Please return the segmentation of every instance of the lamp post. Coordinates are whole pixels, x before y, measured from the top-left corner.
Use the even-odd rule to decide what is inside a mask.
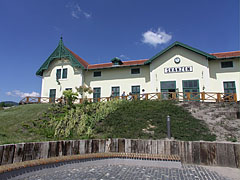
[[[167,115],[167,135],[168,139],[171,139],[171,128],[170,123],[171,125],[170,120],[171,122],[170,118],[170,117],[171,116]]]

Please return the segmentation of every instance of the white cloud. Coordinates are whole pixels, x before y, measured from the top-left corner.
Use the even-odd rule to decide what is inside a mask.
[[[84,12],[83,13],[86,18],[90,18],[91,16],[91,14]]]
[[[127,56],[123,54],[122,54],[118,57],[120,57],[120,59],[124,60],[128,60],[131,59]]]
[[[39,93],[32,91],[34,92],[28,93],[22,92],[19,90],[14,90],[10,92],[6,92],[6,95],[10,96],[19,97],[23,98],[27,96],[39,97],[41,95]]]
[[[73,2],[68,4],[65,6],[71,10],[71,16],[74,18],[78,19],[82,16],[83,16],[88,19],[89,18],[91,17],[91,14],[86,12],[81,9],[79,4],[77,3],[73,3]]]
[[[172,39],[172,35],[168,34],[164,31],[159,28],[157,28],[159,29],[155,32],[151,30],[147,30],[149,31],[143,33],[142,35],[143,37],[142,42],[148,44],[149,44],[155,47],[159,44],[159,45],[164,44],[168,42]]]

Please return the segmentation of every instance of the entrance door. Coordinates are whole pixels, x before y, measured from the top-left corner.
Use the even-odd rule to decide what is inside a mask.
[[[176,81],[161,81],[160,84],[162,94],[162,98],[165,99],[170,99],[172,98],[172,94],[169,92],[176,92]]]
[[[50,89],[50,94],[49,95],[50,101],[51,103],[55,103],[56,93],[56,89]]]
[[[97,99],[101,97],[101,88],[93,88],[93,101],[96,102],[99,100]]]
[[[191,93],[190,98],[192,100],[200,100],[199,87],[199,80],[184,80],[182,81],[183,85],[184,98],[187,99],[187,92],[190,92]]]

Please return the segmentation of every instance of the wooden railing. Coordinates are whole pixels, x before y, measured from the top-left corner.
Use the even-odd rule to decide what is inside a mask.
[[[155,93],[151,93],[139,94],[128,96],[107,97],[95,98],[88,98],[87,101],[92,102],[104,102],[109,101],[113,99],[134,100],[166,100],[185,101],[189,101],[210,102],[237,102],[237,97],[236,93],[224,93],[204,92],[159,92]],[[33,97],[27,96],[18,103],[21,104],[25,104],[46,103],[58,103],[64,100],[60,99],[57,99],[45,97]],[[83,99],[78,99],[74,102],[78,104],[79,104],[83,103]]]

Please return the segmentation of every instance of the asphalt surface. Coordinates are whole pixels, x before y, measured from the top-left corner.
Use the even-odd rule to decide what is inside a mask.
[[[214,171],[208,169],[201,166],[191,165],[183,165],[179,162],[159,161],[140,160],[126,159],[106,159],[104,160],[98,160],[82,162],[80,163],[62,164],[59,166],[53,166],[41,168],[41,170],[33,170],[29,169],[28,172],[24,172],[19,174],[14,174],[8,179],[16,180],[20,180],[24,179],[29,180],[71,180],[75,179],[86,180],[99,180],[116,179],[125,180],[129,179],[134,180],[196,180],[230,180],[230,178],[226,178]]]

